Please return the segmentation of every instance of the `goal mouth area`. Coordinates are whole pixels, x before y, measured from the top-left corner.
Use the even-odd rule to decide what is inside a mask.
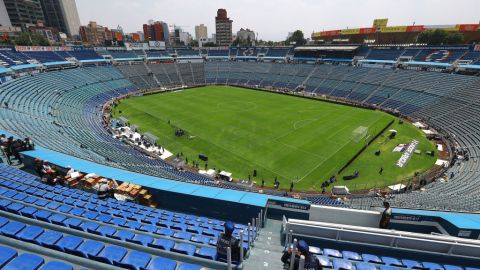
[[[351,137],[351,141],[358,143],[367,137],[368,133],[368,127],[363,126],[359,126],[352,132]]]

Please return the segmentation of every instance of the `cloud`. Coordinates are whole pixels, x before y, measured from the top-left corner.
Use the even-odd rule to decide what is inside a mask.
[[[242,28],[252,28],[263,40],[284,40],[288,32],[300,29],[308,36],[314,31],[329,30],[370,26],[375,18],[389,18],[389,25],[424,24],[440,24],[479,23],[480,0],[459,0],[455,1],[439,0],[271,0],[125,0],[76,0],[82,24],[95,21],[102,25],[115,28],[120,24],[126,32],[133,32],[142,30],[142,25],[150,19],[165,21],[169,24],[182,26],[185,30],[194,33],[194,26],[202,23],[207,25],[210,36],[214,31],[214,19],[217,8],[226,8],[229,16],[233,21],[234,32]]]

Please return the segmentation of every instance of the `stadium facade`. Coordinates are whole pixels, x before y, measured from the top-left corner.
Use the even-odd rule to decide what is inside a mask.
[[[387,27],[388,19],[376,19],[371,27],[342,29],[338,30],[330,30],[311,33],[311,39],[318,43],[334,43],[357,44],[378,44],[382,45],[389,44],[416,44],[419,36],[423,32],[427,30],[441,29],[450,32],[458,32],[463,34],[465,44],[469,44],[480,41],[480,24],[467,24],[445,25],[418,25],[388,26]]]

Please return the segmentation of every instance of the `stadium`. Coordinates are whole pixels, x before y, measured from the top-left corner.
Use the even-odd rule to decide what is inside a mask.
[[[471,270],[480,269],[480,117],[480,45],[437,45],[411,44],[416,38],[406,32],[389,32],[386,23],[367,33],[362,28],[312,33],[315,44],[294,46],[149,47],[145,46],[106,47],[70,46],[5,46],[0,49],[0,130],[2,146],[0,169],[0,269],[302,269],[383,270],[398,269]],[[478,39],[479,24],[459,25],[458,31],[468,32],[469,41]],[[226,233],[237,240],[223,255],[221,245]],[[380,38],[384,44],[363,44],[360,40]],[[341,45],[333,41],[347,37]],[[417,26],[417,32],[430,28]]]

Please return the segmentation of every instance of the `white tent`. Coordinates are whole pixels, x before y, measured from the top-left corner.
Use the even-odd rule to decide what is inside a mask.
[[[350,194],[349,189],[345,186],[334,186],[332,189],[332,193],[335,195],[346,195]]]
[[[400,191],[405,188],[406,188],[406,185],[402,184],[398,184],[394,185],[388,186],[389,189],[393,191]]]

